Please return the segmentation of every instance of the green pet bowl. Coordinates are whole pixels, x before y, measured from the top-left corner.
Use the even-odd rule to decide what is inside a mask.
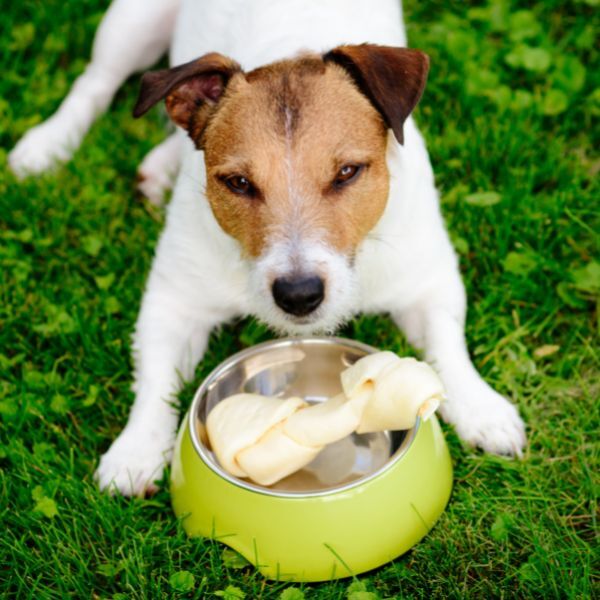
[[[180,430],[174,452],[171,474],[171,491],[174,510],[189,535],[213,538],[231,547],[256,566],[266,578],[299,581],[320,581],[351,576],[380,566],[405,552],[426,535],[444,510],[452,488],[452,466],[445,440],[435,416],[407,431],[389,431],[366,434],[354,434],[328,447],[308,466],[272,486],[264,487],[232,476],[223,471],[208,446],[205,425],[209,412],[218,402],[235,393],[249,392],[281,397],[299,396],[310,402],[320,402],[341,391],[339,372],[376,349],[347,339],[314,337],[285,339],[260,344],[232,356],[213,371],[200,386]]]

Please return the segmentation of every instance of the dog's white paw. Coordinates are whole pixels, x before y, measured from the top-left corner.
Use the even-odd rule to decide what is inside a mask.
[[[8,156],[9,166],[18,178],[22,178],[28,175],[41,173],[50,169],[58,163],[67,161],[71,158],[73,144],[65,130],[59,122],[49,120],[29,130],[20,140]]]
[[[486,451],[494,454],[510,456],[521,456],[526,443],[525,426],[515,406],[482,381],[459,390],[455,390],[449,394],[449,400],[442,405],[440,413],[446,421],[453,424],[459,436],[465,441]]]
[[[172,451],[173,441],[171,437],[158,436],[146,433],[141,434],[133,430],[125,429],[101,458],[95,476],[101,490],[105,490],[111,493],[117,492],[127,496],[140,496],[157,491],[158,487],[154,481],[161,478],[164,468],[170,461]]]

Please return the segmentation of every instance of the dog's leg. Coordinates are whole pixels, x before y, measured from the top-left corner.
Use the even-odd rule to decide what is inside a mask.
[[[149,200],[154,206],[162,206],[164,199],[165,193],[171,189],[179,168],[183,141],[180,132],[175,132],[163,142],[148,153],[144,158],[138,169],[138,188]]]
[[[440,409],[444,419],[454,425],[460,437],[470,443],[492,453],[507,455],[520,455],[526,441],[523,422],[514,406],[490,387],[480,376],[471,362],[464,337],[465,299],[464,289],[458,276],[437,287],[434,294],[413,305],[408,309],[393,315],[397,323],[404,331],[412,344],[423,349],[425,359],[436,368],[446,387],[448,399]]]
[[[9,158],[10,167],[19,176],[43,172],[57,162],[69,160],[96,117],[106,110],[118,88],[132,72],[147,68],[156,62],[168,47],[174,26],[179,0],[115,0],[110,6],[97,31],[94,41],[91,60],[84,72],[76,81],[57,111],[46,121],[28,131],[11,152]]]
[[[191,378],[195,367],[204,352],[210,330],[223,316],[204,310],[193,281],[182,277],[175,277],[166,270],[153,268],[143,300],[134,338],[135,385],[136,398],[126,426],[101,459],[96,474],[101,489],[120,492],[125,495],[140,495],[156,489],[154,481],[160,477],[165,466],[169,461],[176,433],[178,413],[174,395],[180,387],[182,380]]]

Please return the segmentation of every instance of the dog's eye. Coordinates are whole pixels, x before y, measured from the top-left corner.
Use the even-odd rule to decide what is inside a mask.
[[[255,189],[247,178],[243,176],[237,175],[224,178],[224,182],[231,191],[237,194],[249,196],[253,196]]]
[[[364,165],[348,164],[341,167],[336,176],[333,182],[334,188],[340,188],[355,179],[362,170],[363,166]]]

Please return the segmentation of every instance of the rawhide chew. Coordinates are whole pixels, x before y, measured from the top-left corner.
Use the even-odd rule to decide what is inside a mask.
[[[380,352],[365,356],[341,373],[342,393],[322,403],[310,405],[299,398],[283,399],[252,394],[237,394],[222,401],[212,410],[207,419],[207,432],[213,450],[221,466],[229,473],[238,477],[246,477],[262,485],[271,485],[309,464],[326,445],[337,441],[354,432],[363,433],[387,430],[404,430],[413,427],[418,416],[425,420],[431,416],[444,398],[444,390],[440,379],[430,366],[413,358],[400,358],[392,352]]]

